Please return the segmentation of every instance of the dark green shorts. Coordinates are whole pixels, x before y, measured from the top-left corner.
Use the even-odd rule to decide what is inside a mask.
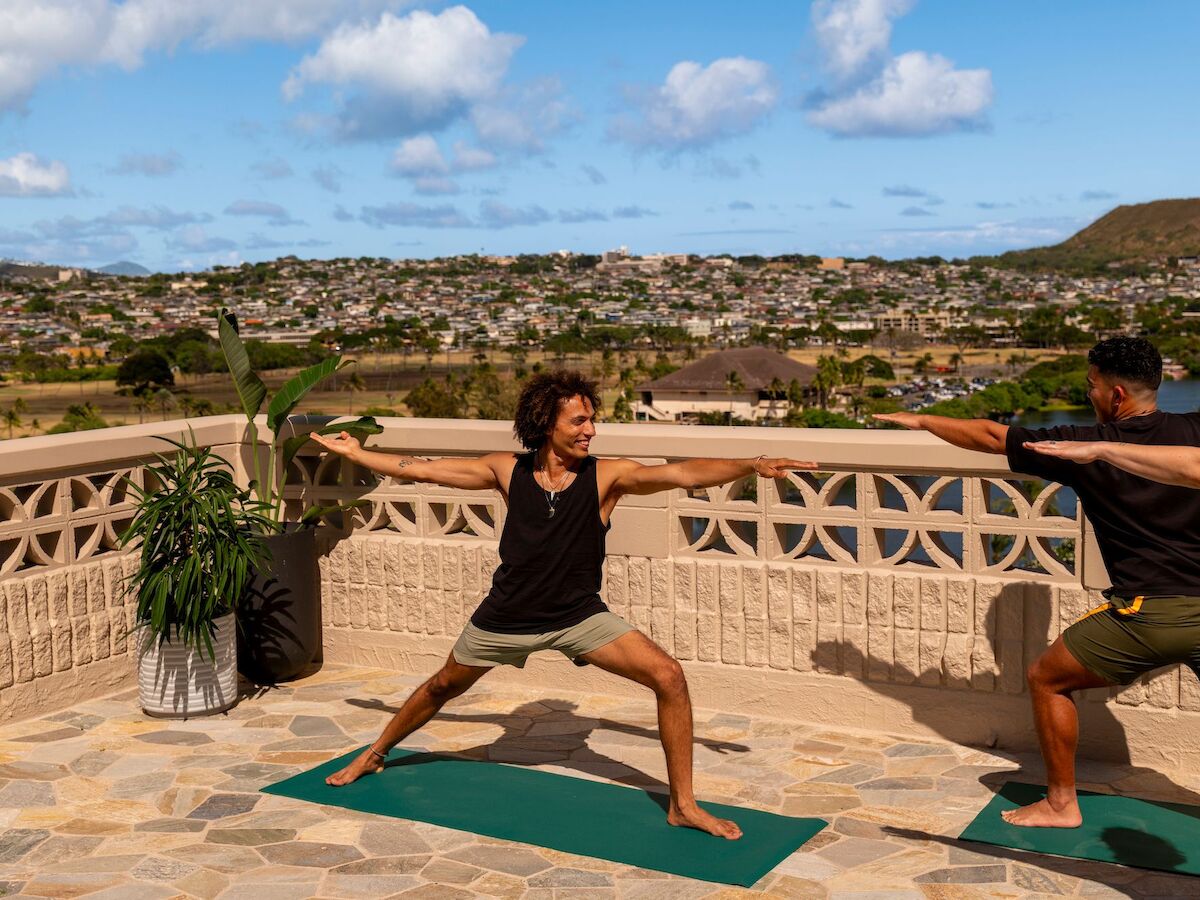
[[[1109,602],[1086,615],[1067,629],[1062,636],[1066,647],[1085,668],[1113,683],[1127,685],[1144,673],[1173,663],[1187,663],[1200,679],[1200,597],[1180,596],[1155,596],[1124,598],[1110,595]]]

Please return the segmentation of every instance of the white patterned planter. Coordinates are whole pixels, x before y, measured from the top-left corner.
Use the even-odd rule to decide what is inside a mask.
[[[180,718],[215,714],[233,707],[237,701],[236,642],[236,620],[232,612],[215,620],[216,629],[212,639],[215,658],[210,659],[206,651],[197,651],[181,643],[160,643],[154,635],[139,636],[139,659],[138,678],[139,702],[146,714],[157,717]]]

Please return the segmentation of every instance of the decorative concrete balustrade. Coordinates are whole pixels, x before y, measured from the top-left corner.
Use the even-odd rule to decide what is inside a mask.
[[[1002,457],[957,450],[921,433],[601,424],[593,452],[654,462],[696,456],[787,456],[818,461],[822,472],[793,474],[784,482],[751,479],[723,488],[627,498],[613,517],[604,592],[608,604],[684,661],[697,705],[881,731],[936,734],[961,742],[1017,747],[1033,745],[1023,669],[1061,630],[1097,603],[1103,575],[1074,497],[1064,489],[1011,474]],[[0,548],[6,548],[0,596],[8,634],[0,642],[0,716],[21,716],[107,689],[131,677],[130,643],[124,636],[132,611],[118,589],[122,560],[113,538],[129,512],[115,476],[133,472],[158,446],[154,433],[179,435],[179,422],[13,442],[0,448]],[[324,659],[392,667],[410,673],[430,671],[446,656],[458,631],[488,587],[506,508],[498,495],[394,482],[316,454],[298,456],[289,475],[289,511],[308,503],[364,497],[370,504],[323,531]],[[1193,765],[1200,728],[1200,691],[1191,675],[1171,669],[1110,697],[1095,691],[1083,704],[1085,754],[1122,757],[1166,769]],[[382,450],[429,456],[468,456],[516,447],[505,422],[391,419],[373,445]],[[488,676],[614,693],[640,689],[544,655],[525,669]],[[248,471],[243,423],[232,416],[192,420],[198,436]]]

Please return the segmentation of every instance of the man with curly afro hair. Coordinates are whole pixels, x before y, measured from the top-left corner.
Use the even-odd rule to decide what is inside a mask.
[[[1078,716],[1072,693],[1087,689],[1128,684],[1156,668],[1183,661],[1200,676],[1200,492],[1179,485],[1187,483],[1151,452],[1153,445],[1200,446],[1200,413],[1172,414],[1158,409],[1156,399],[1163,372],[1159,351],[1143,337],[1119,336],[1099,342],[1088,352],[1087,393],[1098,423],[1094,425],[1065,425],[1041,429],[1010,426],[986,419],[965,420],[910,413],[885,414],[876,418],[932,433],[959,447],[1006,455],[1012,471],[1043,478],[1073,489],[1093,528],[1113,586],[1104,592],[1107,601],[1067,628],[1027,670],[1036,729],[1047,772],[1047,797],[1001,815],[1012,825],[1030,827],[1078,827],[1083,819],[1076,792],[1074,761],[1078,735]],[[1098,441],[1119,452],[1097,451]]]
[[[692,783],[693,712],[682,666],[642,633],[608,610],[600,596],[605,540],[614,508],[624,496],[719,485],[752,475],[782,479],[789,470],[814,468],[815,464],[779,458],[696,459],[650,467],[628,459],[596,459],[589,454],[600,400],[596,384],[575,371],[559,371],[534,375],[521,391],[513,430],[525,453],[497,452],[474,459],[425,460],[363,450],[357,440],[345,432],[335,437],[312,436],[325,448],[373,471],[396,478],[470,490],[498,490],[509,507],[499,545],[500,562],[490,588],[441,669],[409,697],[376,741],[352,763],[326,780],[336,787],[381,770],[388,750],[431,719],[447,701],[462,694],[497,664],[521,667],[532,652],[556,649],[579,665],[589,664],[640,683],[655,692],[670,789],[668,822],[732,840],[742,836],[736,823],[714,817],[696,804]]]

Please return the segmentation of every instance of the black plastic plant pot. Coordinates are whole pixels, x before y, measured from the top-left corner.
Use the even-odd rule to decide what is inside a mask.
[[[253,581],[250,597],[239,612],[238,645],[238,669],[244,676],[257,684],[272,684],[297,677],[321,656],[321,611],[320,578],[314,529],[296,528],[266,538],[271,557]]]

